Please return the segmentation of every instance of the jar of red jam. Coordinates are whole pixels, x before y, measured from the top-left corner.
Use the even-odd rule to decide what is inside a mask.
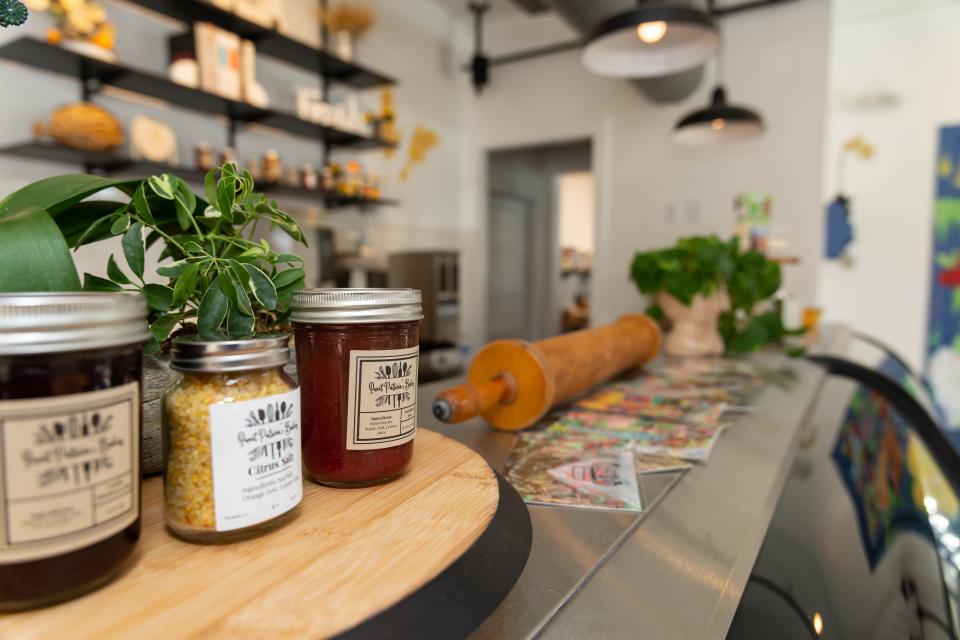
[[[45,605],[85,593],[108,581],[125,566],[140,535],[140,466],[142,346],[148,337],[146,299],[135,293],[0,293],[0,490],[0,610],[8,611]]]
[[[307,289],[294,294],[292,316],[295,332],[297,366],[302,395],[303,459],[305,467],[314,479],[321,484],[346,487],[370,485],[395,478],[405,470],[411,461],[417,420],[417,393],[420,321],[422,317],[420,290],[408,289]]]

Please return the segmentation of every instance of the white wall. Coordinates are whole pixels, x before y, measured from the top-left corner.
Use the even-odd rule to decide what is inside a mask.
[[[727,76],[730,98],[761,110],[770,129],[762,139],[711,149],[679,149],[670,139],[671,128],[682,115],[706,102],[711,87],[705,86],[681,105],[654,106],[628,84],[591,75],[581,68],[576,51],[493,68],[491,84],[478,99],[466,88],[462,89],[468,139],[463,146],[462,205],[466,232],[476,236],[464,266],[466,331],[471,338],[481,335],[484,313],[481,293],[484,280],[484,156],[490,149],[587,137],[593,140],[594,173],[596,178],[598,222],[592,298],[596,322],[608,322],[623,313],[641,311],[645,305],[626,275],[634,252],[672,243],[679,236],[707,232],[729,235],[733,229],[732,198],[742,190],[763,190],[773,193],[775,226],[789,238],[792,251],[804,258],[800,266],[786,268],[786,286],[803,304],[815,301],[817,262],[820,247],[821,173],[829,18],[829,0],[805,0],[723,19]],[[570,37],[552,16],[539,21],[530,19],[526,28],[513,22],[503,26],[504,36],[495,22],[487,31],[493,54],[521,48],[528,33],[539,39],[545,30],[554,29],[555,41]],[[671,207],[682,215],[667,216]]]
[[[876,146],[876,155],[870,160],[848,159],[844,190],[852,199],[852,221],[856,236],[850,252],[855,262],[850,269],[837,262],[824,262],[819,272],[819,299],[826,320],[846,323],[886,341],[917,369],[923,364],[929,290],[936,149],[939,126],[960,123],[960,85],[952,79],[960,77],[960,5],[950,0],[834,0],[835,24],[832,39],[827,143],[825,150],[825,200],[835,195],[837,157],[844,141],[859,133]],[[866,108],[857,105],[876,96],[896,96],[898,105],[882,108]]]

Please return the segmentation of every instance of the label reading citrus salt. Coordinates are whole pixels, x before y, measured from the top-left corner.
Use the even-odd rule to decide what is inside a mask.
[[[210,435],[215,519],[217,531],[229,531],[254,525],[274,518],[296,507],[302,498],[300,407],[300,390],[295,390],[252,400],[212,405],[210,409]]]
[[[416,433],[418,367],[419,347],[405,349],[385,350],[351,350],[350,355],[346,446],[347,450],[366,450],[394,447],[412,440]]]
[[[139,512],[139,430],[140,409],[139,384],[135,382],[110,389],[53,397],[0,401],[0,446],[3,472],[0,476],[0,564],[29,561],[59,555],[89,546],[123,530],[137,519]]]

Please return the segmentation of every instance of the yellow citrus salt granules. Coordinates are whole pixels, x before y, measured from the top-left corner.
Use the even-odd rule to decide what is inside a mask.
[[[212,532],[216,526],[211,458],[210,421],[210,406],[216,404],[245,401],[288,392],[290,387],[278,368],[240,373],[206,374],[187,373],[165,396],[166,442],[166,466],[164,478],[165,508],[168,521],[174,521],[178,528]]]

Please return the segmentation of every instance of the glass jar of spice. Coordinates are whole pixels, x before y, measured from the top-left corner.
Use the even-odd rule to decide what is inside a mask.
[[[209,342],[181,339],[173,343],[171,366],[183,376],[165,392],[163,403],[164,486],[166,523],[180,537],[199,542],[227,542],[250,537],[289,521],[302,497],[300,390],[282,368],[291,359],[287,336],[270,336],[247,340]]]
[[[309,289],[294,294],[291,318],[294,324],[298,373],[304,396],[303,452],[305,467],[317,482],[334,486],[362,486],[382,482],[396,477],[406,469],[411,460],[417,419],[417,393],[421,291],[408,289]]]
[[[140,536],[140,444],[142,348],[148,337],[146,300],[137,293],[19,293],[0,295],[0,467],[3,472],[0,493],[0,610],[8,611],[40,606],[80,595],[108,581],[124,566]]]

